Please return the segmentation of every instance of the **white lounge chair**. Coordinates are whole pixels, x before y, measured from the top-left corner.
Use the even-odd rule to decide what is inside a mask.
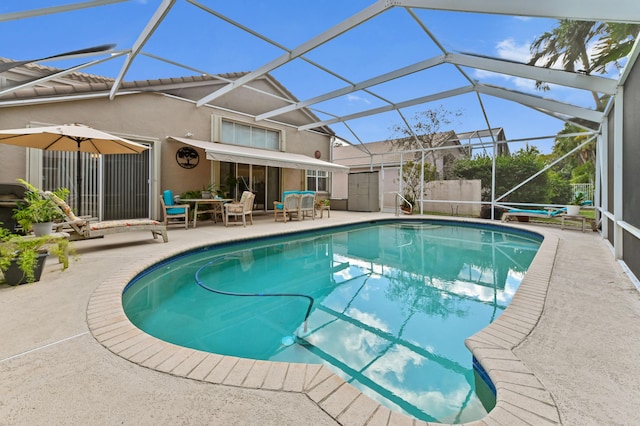
[[[68,220],[65,222],[53,224],[55,232],[65,232],[69,234],[71,240],[77,240],[95,238],[110,234],[114,234],[124,232],[141,231],[146,230],[151,232],[154,240],[161,236],[164,242],[168,242],[167,230],[166,225],[158,221],[150,219],[141,219],[98,221],[93,218],[80,218],[75,215],[69,205],[62,199],[49,191],[45,191],[42,195],[52,200]]]

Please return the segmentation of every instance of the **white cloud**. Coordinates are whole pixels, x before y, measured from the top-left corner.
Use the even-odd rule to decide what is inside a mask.
[[[511,60],[520,62],[525,63],[529,60],[530,54],[530,43],[526,42],[519,45],[514,39],[509,38],[498,42],[496,46],[496,50],[499,58]]]
[[[350,94],[348,95],[347,96],[347,100],[351,102],[361,102],[366,104],[370,104],[371,102],[367,99],[356,95]]]
[[[528,42],[518,43],[512,38],[499,41],[496,45],[497,58],[523,63],[527,62],[530,54]],[[503,74],[482,70],[475,70],[474,77],[480,80],[500,80],[503,82],[507,82],[517,90],[528,92],[536,92],[535,81]]]

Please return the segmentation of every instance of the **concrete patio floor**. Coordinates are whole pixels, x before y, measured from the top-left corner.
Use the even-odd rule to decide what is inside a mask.
[[[40,282],[16,287],[0,285],[0,425],[103,424],[330,425],[339,424],[374,424],[380,419],[374,416],[357,421],[352,417],[336,416],[331,407],[317,401],[310,393],[240,387],[185,378],[141,366],[106,349],[89,329],[88,305],[97,299],[95,292],[109,280],[124,279],[131,274],[131,268],[150,263],[169,254],[201,245],[239,238],[360,221],[394,217],[392,215],[332,211],[330,219],[273,223],[272,215],[256,216],[254,226],[227,227],[203,221],[195,230],[171,226],[167,245],[152,239],[149,232],[110,235],[102,239],[74,242],[79,258],[63,273],[54,259],[50,259]],[[563,230],[556,226],[511,224],[542,233],[557,242],[557,250],[551,258],[553,264],[541,316],[532,330],[512,352],[535,376],[552,398],[547,407],[557,411],[557,417],[563,425],[640,424],[640,367],[640,294],[615,260],[598,233]],[[549,417],[533,408],[521,415],[506,402],[499,407],[503,414],[488,417],[475,424],[553,424]],[[387,424],[425,424],[406,418],[388,415]],[[511,401],[524,397],[517,394]]]

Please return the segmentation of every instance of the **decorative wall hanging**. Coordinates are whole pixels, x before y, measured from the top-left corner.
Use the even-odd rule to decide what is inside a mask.
[[[320,159],[321,155],[321,152],[318,150],[316,150],[314,154],[316,159]]]
[[[197,166],[199,162],[199,154],[195,149],[191,147],[186,146],[178,149],[176,153],[176,160],[179,165],[184,168],[189,169],[193,168]]]

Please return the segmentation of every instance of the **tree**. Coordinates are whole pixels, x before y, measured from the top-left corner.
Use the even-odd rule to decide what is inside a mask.
[[[424,167],[422,172],[420,166],[421,162],[408,161],[402,165],[402,177],[404,184],[404,193],[403,195],[407,202],[416,208],[416,201],[422,197],[419,196],[422,186],[422,182],[428,182],[437,179],[437,171],[435,166],[425,162]],[[409,207],[405,203],[404,207]]]
[[[598,23],[591,21],[576,21],[565,19],[559,21],[558,26],[536,38],[530,47],[531,55],[528,65],[538,65],[549,69],[560,63],[565,71],[575,72],[576,63],[582,67],[579,71],[589,74],[591,70],[591,63],[587,48],[588,44],[596,37],[603,33],[605,24]],[[602,102],[597,92],[592,92],[598,112],[603,110]],[[542,90],[549,90],[549,86],[543,82],[537,82],[536,86]]]
[[[549,204],[564,204],[573,197],[573,192],[569,182],[562,174],[550,169],[548,173],[547,200]]]
[[[560,20],[555,28],[535,39],[530,48],[532,54],[528,64],[550,68],[559,64],[567,71],[575,72],[577,63],[582,68],[577,71],[587,74],[594,72],[602,74],[606,73],[608,64],[613,63],[618,69],[621,65],[618,61],[629,54],[640,30],[640,25],[630,24],[584,21]],[[564,162],[564,166],[559,172],[558,179],[562,179],[563,174],[569,176],[572,183],[584,183],[593,182],[595,175],[595,157],[596,147],[595,141],[586,145]],[[586,136],[556,138],[553,149],[553,157],[559,158],[585,141]],[[603,111],[609,95],[600,96],[595,92],[591,92],[595,102],[596,110]],[[573,124],[567,123],[559,135],[574,133],[578,133],[583,129]],[[536,86],[542,90],[549,90],[549,86],[542,82],[537,82]],[[563,185],[556,186],[557,197],[562,197]],[[574,122],[593,128],[593,124],[574,119]],[[596,43],[591,56],[589,52],[589,44]]]
[[[528,146],[509,156],[496,156],[496,198],[500,196],[541,170],[545,167],[545,162],[542,158],[538,149],[534,147]],[[472,159],[463,159],[456,162],[454,169],[455,177],[462,179],[481,179],[483,201],[491,201],[491,187],[492,157],[482,154]],[[548,202],[548,172],[539,175],[531,181],[510,194],[503,201],[544,204]]]
[[[580,133],[582,129],[570,123],[565,123],[563,130],[561,130],[555,140],[552,152],[557,159],[586,141],[590,136],[585,134],[583,135],[568,137],[562,136],[567,134]],[[577,166],[588,163],[595,163],[596,154],[595,151],[596,146],[595,141],[592,141],[573,154],[571,158],[572,165]]]
[[[576,21],[564,19],[559,21],[557,26],[550,31],[544,33],[533,42],[530,48],[531,56],[528,64],[551,68],[560,64],[565,71],[589,74],[593,72],[606,74],[606,66],[612,62],[619,68],[619,60],[629,54],[640,29],[640,25],[589,21]],[[596,110],[604,111],[606,97],[599,97],[598,93],[592,92],[595,103]],[[542,90],[550,90],[546,83],[538,81],[535,85]],[[592,42],[596,43],[592,56],[589,53],[589,47]],[[576,70],[577,64],[581,68]]]
[[[455,135],[454,131],[442,132],[443,126],[452,124],[452,120],[462,115],[461,111],[448,111],[441,104],[438,108],[418,112],[414,115],[412,121],[405,126],[401,125],[394,125],[391,130],[396,138],[388,141],[395,148],[402,151],[421,150],[428,150],[429,160],[432,165],[436,166],[436,154],[433,148],[441,144]],[[416,161],[421,161],[421,154],[417,151],[412,158]]]
[[[387,140],[397,151],[416,151],[411,155],[407,156],[411,159],[402,165],[402,175],[404,192],[403,196],[415,207],[417,200],[421,198],[420,193],[423,183],[438,179],[437,161],[438,157],[433,149],[451,139],[457,137],[454,131],[441,132],[443,125],[450,125],[453,119],[461,115],[460,111],[451,112],[441,105],[436,108],[418,112],[414,115],[412,121],[405,126],[395,124],[391,129],[395,138]],[[424,167],[421,171],[422,157],[422,150],[427,150],[427,157],[424,162]],[[443,155],[443,175],[449,166],[445,160],[445,155]]]
[[[631,50],[640,30],[640,25],[636,24],[614,23],[607,23],[604,36],[600,40],[595,49],[592,59],[591,69],[595,72],[602,73],[606,73],[606,65],[613,63],[616,68],[622,67],[618,60],[627,56]]]

